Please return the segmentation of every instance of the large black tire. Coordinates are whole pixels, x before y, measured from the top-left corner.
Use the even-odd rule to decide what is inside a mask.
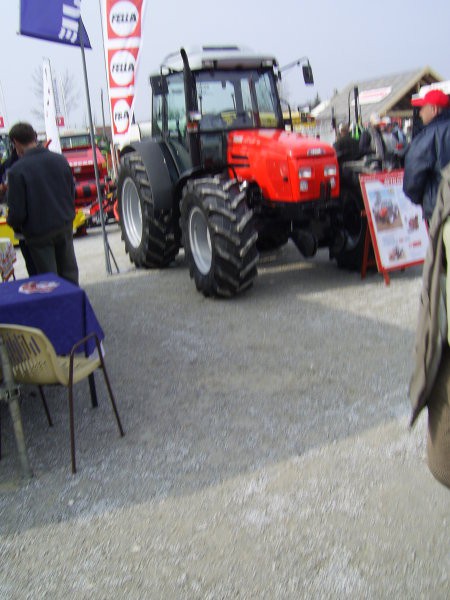
[[[123,156],[118,181],[118,202],[119,220],[126,251],[129,255],[130,261],[138,267],[159,268],[165,267],[173,261],[178,253],[180,245],[177,222],[173,211],[161,212],[155,215],[151,184],[144,163],[137,152],[132,152]]]
[[[258,235],[255,228],[253,212],[247,205],[246,192],[242,191],[237,181],[217,176],[192,180],[188,181],[183,190],[180,219],[184,249],[191,276],[195,282],[197,290],[208,296],[231,297],[251,286],[257,274],[258,254],[256,244]]]
[[[344,243],[334,254],[339,267],[351,270],[360,270],[362,264],[366,226],[366,218],[362,216],[364,205],[361,193],[352,187],[344,187],[341,191],[342,212],[341,217],[341,224]]]

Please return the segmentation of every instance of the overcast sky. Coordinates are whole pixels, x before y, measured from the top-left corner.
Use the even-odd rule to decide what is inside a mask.
[[[143,42],[138,71],[135,113],[138,121],[150,120],[150,89],[147,75],[157,71],[163,57],[181,47],[204,44],[242,44],[276,56],[281,67],[305,55],[310,59],[315,79],[314,88],[306,88],[301,81],[300,71],[295,69],[285,73],[283,78],[285,89],[294,107],[318,95],[323,101],[349,83],[429,66],[445,79],[450,79],[450,0],[432,0],[416,6],[409,0],[317,0],[313,2],[298,0],[226,0],[222,2],[211,0],[147,0],[146,15],[143,30]],[[80,50],[18,35],[20,0],[0,0],[1,12],[0,28],[2,45],[0,68],[0,83],[5,101],[8,127],[18,120],[33,121],[32,109],[39,103],[33,93],[32,73],[41,68],[44,56],[49,58],[54,76],[62,76],[66,70],[73,74],[80,96],[80,107],[71,119],[71,126],[81,126],[87,121],[86,102]],[[82,15],[93,49],[86,51],[86,57],[92,109],[96,123],[101,125],[101,88],[106,93],[106,82],[99,0],[82,0]],[[107,105],[105,101],[106,122],[110,122]]]

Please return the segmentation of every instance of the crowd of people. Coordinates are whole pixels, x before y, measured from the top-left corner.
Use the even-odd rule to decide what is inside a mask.
[[[359,139],[354,136],[348,123],[339,123],[337,139],[334,145],[339,161],[357,160],[368,156],[375,163],[378,168],[385,168],[389,169],[402,167],[408,144],[406,135],[398,122],[392,120],[387,116],[382,118],[376,113],[371,113],[367,126],[363,129]]]

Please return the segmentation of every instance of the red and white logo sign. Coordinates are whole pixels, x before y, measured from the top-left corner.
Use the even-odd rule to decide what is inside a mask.
[[[141,22],[140,17],[142,1],[124,0],[120,0],[115,2],[109,2],[111,6],[109,14],[108,25],[108,38],[111,39],[117,38],[141,37]]]
[[[119,144],[124,140],[132,120],[139,52],[142,41],[142,24],[145,0],[103,0],[103,24],[106,60],[108,67],[108,87],[114,144]]]
[[[4,120],[3,116],[0,115],[0,128],[4,128],[5,127]]]
[[[133,97],[127,97],[129,98],[112,99],[111,103],[112,107],[113,125],[113,129],[116,134],[123,134],[127,132],[130,124],[131,117],[132,103]]]
[[[138,51],[138,48],[129,48],[131,49],[112,51],[108,51],[109,77],[109,83],[111,87],[125,87],[134,86],[135,80],[135,75]]]
[[[379,88],[359,91],[359,101],[361,105],[366,105],[380,102],[386,98],[392,92],[392,87],[385,87]]]

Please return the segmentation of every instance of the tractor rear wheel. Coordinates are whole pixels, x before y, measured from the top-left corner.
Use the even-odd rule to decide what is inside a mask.
[[[172,211],[161,211],[156,215],[154,209],[154,203],[151,186],[146,169],[141,158],[137,152],[132,152],[123,156],[118,182],[118,205],[119,221],[126,251],[129,255],[130,261],[138,267],[164,267],[171,263],[177,255],[179,250],[179,235],[177,235],[177,226]]]
[[[183,190],[180,213],[183,244],[191,277],[195,282],[197,290],[208,296],[231,297],[251,286],[257,274],[258,253],[256,248],[257,234],[255,227],[253,212],[247,205],[246,193],[240,187],[237,181],[218,176],[192,180],[188,181]]]
[[[361,193],[350,187],[343,189],[341,193],[342,209],[342,231],[345,241],[341,248],[334,255],[339,267],[351,270],[360,270],[362,263],[364,247],[366,224],[366,219],[362,215],[364,205]]]

